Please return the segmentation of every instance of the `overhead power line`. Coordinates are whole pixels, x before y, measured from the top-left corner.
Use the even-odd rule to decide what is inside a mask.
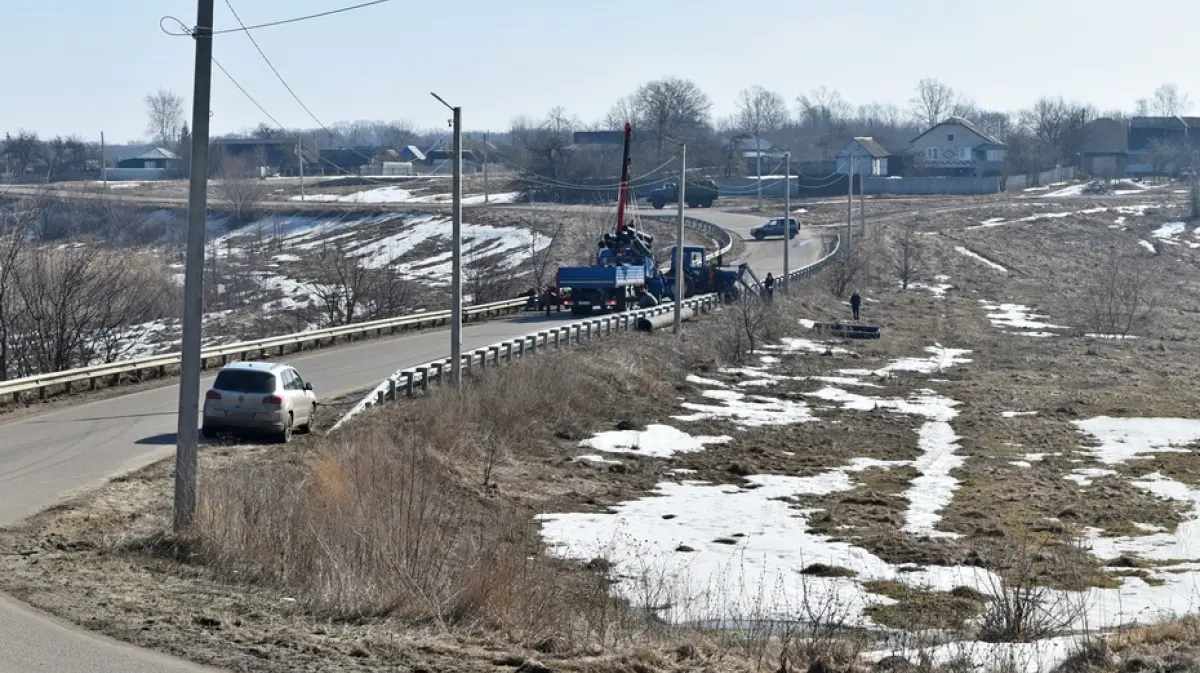
[[[281,20],[248,26],[243,25],[236,29],[231,29],[211,31],[210,35],[216,35],[237,32],[248,32],[254,30],[300,22],[325,17],[385,3],[392,0],[373,0],[367,2],[318,13]],[[176,17],[167,15],[160,19],[160,29],[163,22],[169,19],[177,21],[186,29],[186,25]],[[175,33],[162,29],[169,34],[179,36],[191,36],[191,32]]]

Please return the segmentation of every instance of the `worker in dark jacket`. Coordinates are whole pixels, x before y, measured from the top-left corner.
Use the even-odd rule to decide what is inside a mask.
[[[642,287],[638,289],[637,298],[639,308],[651,308],[657,306],[659,302],[655,296]]]
[[[548,317],[551,312],[551,305],[555,306],[557,311],[561,313],[561,302],[556,288],[552,285],[547,285],[544,291],[544,299],[546,314]]]
[[[858,292],[855,290],[850,299],[850,303],[852,310],[854,320],[858,321],[860,317],[861,298]]]
[[[766,299],[770,302],[773,298],[773,291],[776,281],[772,274],[769,271],[763,282],[763,286],[766,295]]]

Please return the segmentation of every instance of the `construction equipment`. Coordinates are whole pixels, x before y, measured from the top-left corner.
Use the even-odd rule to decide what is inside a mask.
[[[753,293],[753,286],[744,279],[746,274],[757,281],[749,266],[745,263],[734,265],[723,265],[720,259],[711,259],[706,248],[699,246],[683,246],[684,298],[689,298],[697,294],[718,293],[727,302],[737,300],[741,295],[742,287]],[[663,276],[664,289],[663,294],[673,299],[677,271],[675,265],[675,245],[670,250],[672,266]]]
[[[596,311],[625,311],[629,306],[637,303],[640,289],[646,289],[655,294],[661,292],[661,274],[656,266],[653,255],[654,237],[625,222],[626,205],[630,195],[629,185],[631,161],[630,156],[632,126],[626,123],[615,233],[604,233],[598,243],[600,250],[591,265],[560,267],[557,271],[557,285],[565,307],[569,307],[573,315],[589,315]]]

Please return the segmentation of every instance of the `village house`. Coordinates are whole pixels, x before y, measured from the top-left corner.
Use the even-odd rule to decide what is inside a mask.
[[[916,173],[932,176],[975,177],[997,176],[1003,174],[1007,148],[1005,144],[981,129],[968,120],[960,117],[950,117],[935,125],[910,141],[910,156]]]

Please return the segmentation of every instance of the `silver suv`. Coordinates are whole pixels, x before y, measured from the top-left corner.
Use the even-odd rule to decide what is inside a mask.
[[[281,363],[239,361],[226,365],[218,374],[212,387],[206,393],[203,408],[202,437],[213,439],[220,433],[268,432],[281,442],[290,442],[294,428],[306,432],[311,431],[316,418],[317,400],[311,383],[305,381],[293,367]]]

